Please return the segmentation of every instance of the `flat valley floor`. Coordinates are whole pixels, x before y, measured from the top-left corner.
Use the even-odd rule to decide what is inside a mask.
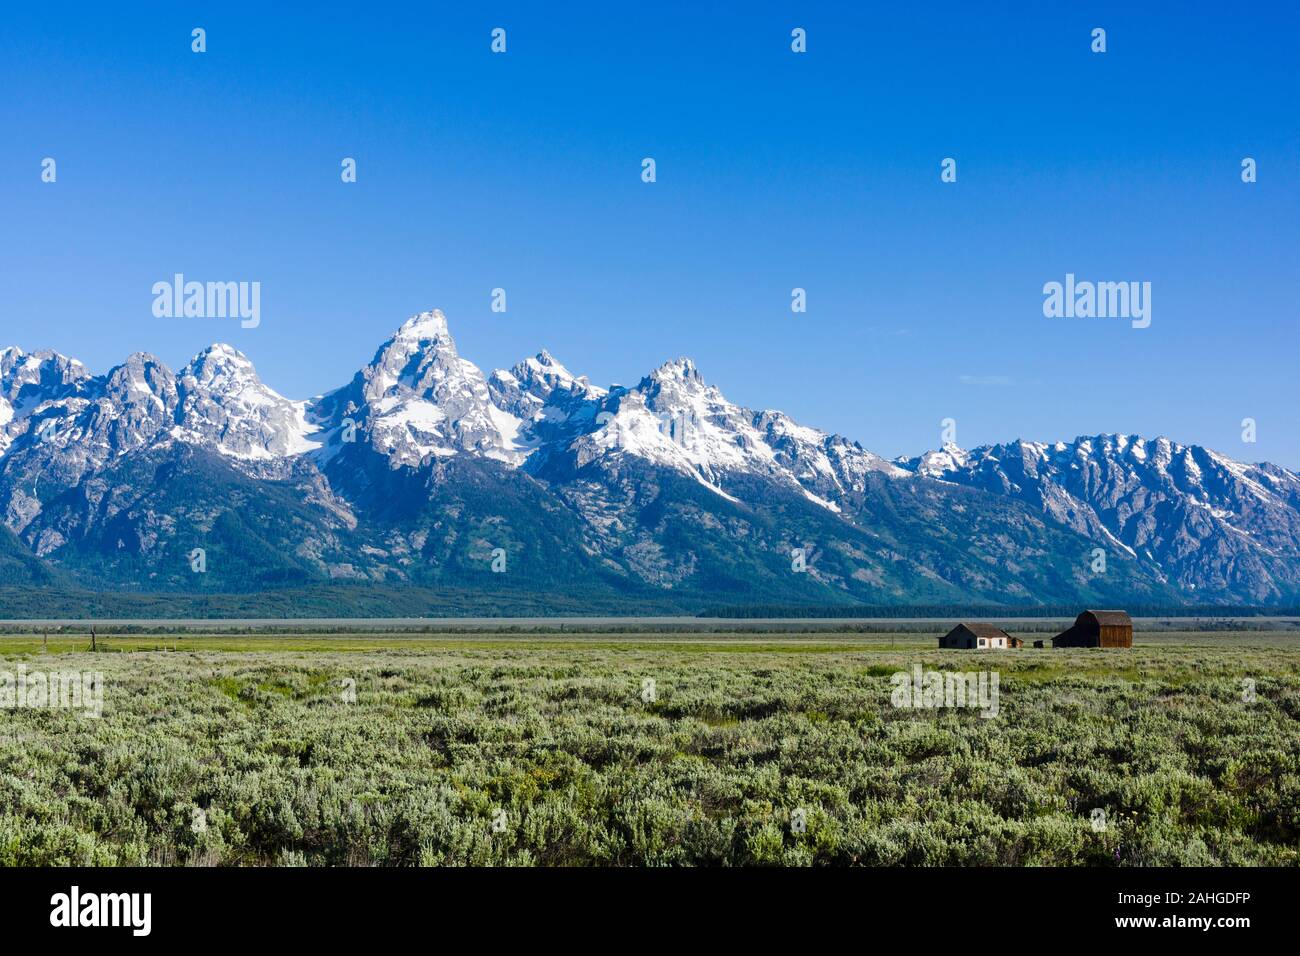
[[[141,635],[86,638],[23,633],[0,637],[0,672],[29,681],[67,673],[102,673],[102,715],[38,705],[0,708],[0,865],[1046,865],[1050,866],[1289,865],[1300,863],[1300,632],[1276,631],[1141,633],[1131,650],[939,651],[932,633],[407,634]],[[997,677],[996,715],[973,706],[899,707],[896,673],[912,676],[920,670]]]

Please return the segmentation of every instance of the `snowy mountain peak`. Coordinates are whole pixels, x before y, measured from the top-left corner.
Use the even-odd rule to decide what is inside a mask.
[[[388,458],[390,467],[417,467],[432,460],[465,452],[517,464],[521,457],[516,441],[520,424],[518,417],[494,405],[484,375],[474,364],[460,357],[443,312],[435,309],[410,317],[347,387],[321,398],[312,414],[328,428],[339,429],[347,418],[357,423],[373,449]]]
[[[156,397],[175,394],[175,376],[159,358],[147,352],[137,352],[128,356],[126,360],[108,373],[105,389],[111,395],[116,395],[129,402],[141,395]]]
[[[192,360],[192,364],[202,359],[223,360],[236,360],[251,364],[246,355],[236,348],[226,343],[217,342],[212,344],[198,353]]]
[[[181,377],[191,377],[200,382],[207,384],[226,379],[248,380],[261,384],[253,363],[241,352],[228,344],[218,343],[210,346],[194,356],[181,373]]]
[[[27,428],[27,419],[47,403],[64,398],[78,391],[90,376],[81,362],[47,350],[29,354],[13,346],[0,350],[0,455],[4,454],[11,444]]]
[[[969,453],[954,443],[949,442],[943,444],[939,450],[927,452],[916,458],[898,464],[924,476],[935,478],[945,478],[948,474],[964,467],[969,460]]]
[[[27,353],[16,347],[11,346],[0,350],[0,400],[23,403],[30,407],[39,400],[46,400],[61,390],[89,378],[89,373],[79,361],[49,350]]]
[[[439,309],[414,315],[398,329],[394,336],[382,345],[371,362],[361,373],[365,380],[365,394],[368,401],[381,401],[387,397],[417,393],[429,399],[437,393],[456,389],[465,384],[465,377],[474,378],[478,370],[460,358],[443,313]]]
[[[649,377],[659,381],[679,380],[694,383],[704,387],[704,379],[694,361],[688,357],[679,357],[676,359],[666,362],[652,372]]]
[[[521,378],[529,374],[545,377],[549,379],[566,382],[574,380],[575,376],[547,350],[543,349],[534,356],[524,360],[516,369],[517,373],[522,371]]]
[[[558,389],[569,391],[580,391],[594,398],[605,394],[605,390],[591,385],[587,377],[575,375],[544,348],[534,357],[525,360],[513,369],[513,373],[517,380],[540,398],[546,399],[550,393]]]
[[[434,309],[412,315],[398,330],[395,337],[401,339],[430,340],[443,337],[449,337],[449,327],[446,317],[440,309]]]
[[[223,454],[239,459],[268,461],[294,456],[313,450],[319,443],[308,436],[314,429],[308,424],[306,403],[290,401],[264,384],[251,361],[240,350],[219,342],[197,354],[178,376],[180,403],[171,437],[196,444],[208,444]]]
[[[779,411],[756,412],[730,402],[715,385],[706,384],[693,360],[684,357],[663,364],[632,389],[612,389],[596,421],[601,427],[572,446],[582,464],[607,454],[632,455],[690,475],[725,497],[733,497],[726,489],[734,482],[759,478],[772,481],[835,513],[847,496],[863,493],[873,472],[896,478],[910,477],[910,473],[862,449],[856,442],[800,425]]]

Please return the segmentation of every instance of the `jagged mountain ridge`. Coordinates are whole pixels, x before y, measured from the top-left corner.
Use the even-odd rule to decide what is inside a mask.
[[[598,388],[546,352],[486,375],[459,354],[441,311],[409,318],[345,386],[308,401],[288,400],[262,383],[248,357],[228,346],[212,345],[177,373],[143,352],[99,377],[57,353],[0,349],[0,502],[5,526],[51,567],[119,588],[264,587],[322,579],[486,587],[595,588],[692,605],[713,598],[909,604],[924,600],[1018,603],[1136,598],[1174,603],[1194,590],[1199,601],[1284,602],[1300,593],[1300,477],[1274,465],[1243,465],[1207,450],[1165,440],[1126,439],[1122,450],[1106,436],[1050,446],[1021,442],[889,462],[849,439],[801,425],[780,412],[733,405],[685,358],[665,363],[632,387]],[[196,580],[180,558],[208,535],[219,535],[225,570]],[[508,545],[514,561],[509,577],[482,576],[494,548]],[[1098,542],[1115,552],[1106,578],[1090,574],[1086,555]],[[792,574],[789,552],[804,545],[818,560]],[[207,501],[196,480],[225,490]]]
[[[1163,437],[1152,439],[1126,435],[1099,435],[1051,444],[1018,441],[964,451],[951,445],[903,463],[919,474],[1016,498],[1037,508],[1057,522],[1102,543],[1159,566],[1170,582],[1190,591],[1230,591],[1248,602],[1275,603],[1291,599],[1300,585],[1300,476],[1270,463],[1246,465],[1203,447],[1184,445]]]

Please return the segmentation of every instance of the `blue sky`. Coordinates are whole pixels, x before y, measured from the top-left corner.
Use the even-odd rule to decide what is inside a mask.
[[[62,350],[101,372],[139,349],[179,366],[206,344],[225,340],[249,354],[270,386],[298,398],[343,384],[411,312],[442,307],[463,354],[487,370],[545,348],[598,383],[632,383],[662,361],[685,353],[733,400],[847,434],[882,455],[913,454],[938,444],[941,418],[955,417],[959,444],[1129,431],[1204,443],[1240,458],[1300,466],[1300,414],[1295,392],[1300,251],[1300,83],[1293,65],[1300,17],[1290,5],[1024,4],[485,4],[464,13],[423,5],[128,4],[19,5],[7,10],[0,53],[0,343]],[[154,318],[150,287],[179,271],[191,279],[260,281],[263,323],[247,331],[231,320]],[[1045,319],[1041,286],[1070,272],[1085,280],[1152,282],[1152,327],[1137,331],[1120,319]],[[340,183],[341,158],[357,159],[358,183]],[[790,289],[807,289],[808,312],[791,314]],[[790,52],[791,28],[807,29],[808,53]],[[1240,420],[1258,420],[1258,444],[1242,444]],[[507,54],[489,52],[492,28],[507,29]],[[1091,28],[1107,29],[1107,53],[1089,51]],[[942,158],[958,160],[958,182],[940,183]],[[206,28],[208,52],[191,53],[190,29]],[[1240,161],[1257,159],[1259,182],[1241,183]],[[40,182],[40,161],[57,159],[58,182]],[[507,290],[508,313],[490,311],[492,288]],[[644,156],[656,158],[658,182],[640,181]]]

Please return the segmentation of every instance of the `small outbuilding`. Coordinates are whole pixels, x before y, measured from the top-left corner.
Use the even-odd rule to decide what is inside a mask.
[[[1086,610],[1078,616],[1074,625],[1051,640],[1053,648],[1072,647],[1132,648],[1133,627],[1131,618],[1127,612],[1120,610]]]
[[[1006,632],[990,624],[963,622],[939,639],[939,648],[970,649],[1004,649],[1012,646],[1012,640]]]

